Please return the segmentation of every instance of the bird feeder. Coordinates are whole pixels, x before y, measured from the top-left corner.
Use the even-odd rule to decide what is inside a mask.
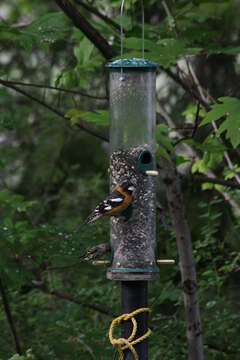
[[[110,162],[110,175],[111,191],[125,180],[129,180],[135,187],[132,205],[125,210],[121,217],[111,218],[111,235],[112,262],[107,274],[107,279],[124,281],[149,280],[158,278],[159,270],[157,266],[156,237],[156,208],[154,178],[150,174],[154,173],[155,163],[156,144],[155,140],[156,106],[155,93],[156,71],[157,65],[152,62],[141,59],[120,59],[107,65],[110,75],[110,147],[111,151]]]

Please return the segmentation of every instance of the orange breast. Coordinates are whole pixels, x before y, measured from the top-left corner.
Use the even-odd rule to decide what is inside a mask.
[[[112,210],[107,213],[103,214],[106,216],[113,216],[121,214],[131,203],[132,199],[132,195],[129,194],[124,192],[120,189],[117,190],[124,196],[124,200],[122,204],[121,205],[117,207],[112,209]]]

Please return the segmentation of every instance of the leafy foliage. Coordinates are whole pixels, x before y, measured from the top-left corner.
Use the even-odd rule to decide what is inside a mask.
[[[17,7],[14,0],[0,6],[1,21],[0,26],[0,79],[65,88],[68,92],[61,92],[56,89],[15,85],[20,89],[39,99],[39,103],[1,84],[0,93],[0,276],[3,281],[23,355],[17,355],[3,306],[0,306],[0,359],[18,360],[37,359],[100,359],[113,358],[113,350],[108,340],[108,328],[113,317],[120,312],[120,284],[105,280],[106,268],[94,268],[91,264],[78,261],[84,253],[95,244],[105,243],[109,238],[109,226],[107,221],[96,223],[79,233],[74,232],[94,207],[108,192],[108,144],[79,129],[78,125],[83,123],[100,130],[109,126],[107,79],[104,67],[106,61],[94,45],[59,9],[53,1],[19,0]],[[145,57],[161,65],[157,75],[157,110],[160,122],[157,126],[157,161],[174,159],[181,173],[197,268],[205,353],[205,358],[213,360],[239,360],[239,229],[240,225],[236,210],[240,201],[239,190],[198,180],[198,175],[214,174],[221,179],[234,181],[239,169],[239,36],[239,14],[236,2],[227,0],[193,0],[167,1],[170,14],[166,14],[161,1],[151,0],[145,2]],[[149,284],[149,305],[152,310],[151,325],[154,331],[149,341],[150,359],[178,360],[187,358],[183,298],[175,239],[167,210],[165,187],[160,182],[157,195],[163,205],[170,229],[165,231],[159,219],[157,226],[159,258],[176,258],[176,265],[162,268],[160,281]],[[137,0],[125,2],[124,29],[124,57],[141,56],[141,9]],[[72,1],[112,47],[120,55],[120,35],[118,29],[79,6],[77,1]],[[90,3],[100,12],[118,24],[121,0],[101,0]],[[217,99],[208,111],[201,105],[198,119],[195,95],[197,89],[189,72],[188,61],[193,67],[198,77],[203,96]],[[184,91],[177,83],[166,80],[165,70],[170,70],[187,85]],[[224,155],[227,150],[232,161],[232,168],[228,167]],[[215,135],[211,126],[215,120],[219,129]],[[59,110],[66,118],[56,115]],[[55,109],[54,114],[45,104]],[[54,295],[53,289],[63,296]]]
[[[18,40],[24,47],[27,51],[31,51],[33,46],[41,47],[46,50],[57,41],[64,39],[67,35],[69,33],[70,27],[66,17],[62,12],[50,12],[52,13],[45,14],[39,17],[34,21],[32,22],[21,31]]]
[[[201,124],[204,125],[210,122],[215,121],[223,117],[226,117],[224,121],[221,124],[218,130],[218,135],[226,131],[226,136],[231,142],[235,149],[240,143],[240,122],[239,118],[240,106],[240,100],[235,98],[227,97],[223,97],[218,99],[220,103],[213,105],[212,109],[208,113]]]
[[[92,123],[96,125],[103,126],[108,126],[109,124],[109,115],[108,111],[104,110],[99,110],[95,112],[91,112],[78,110],[74,108],[69,110],[68,110],[66,114],[66,117],[70,119],[72,125],[76,125],[80,123],[82,119],[87,120],[88,123]]]

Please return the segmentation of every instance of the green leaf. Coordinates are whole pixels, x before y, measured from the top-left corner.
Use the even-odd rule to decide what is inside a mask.
[[[204,152],[207,152],[212,154],[214,153],[223,154],[226,149],[226,147],[219,138],[209,135],[204,141],[203,143],[199,143],[195,141],[193,143],[194,146],[198,149]]]
[[[161,133],[157,135],[157,140],[163,145],[164,145],[165,148],[171,152],[174,153],[174,148],[172,144],[170,139],[169,139],[167,135],[164,135]]]
[[[223,97],[218,99],[221,103],[213,105],[212,110],[208,112],[207,116],[204,119],[201,124],[201,126],[205,125],[213,121],[216,121],[223,117],[227,117],[223,121],[220,126],[217,134],[219,135],[224,132],[226,132],[226,136],[231,142],[235,149],[240,143],[240,100],[236,98],[230,97]]]
[[[221,105],[217,104],[218,105],[213,105],[212,110],[209,111],[206,116],[201,123],[200,126],[202,126],[217,120],[222,117],[226,115],[226,111],[223,109]]]
[[[82,65],[86,64],[89,60],[94,48],[94,45],[86,38],[88,37],[84,37],[83,40],[81,40],[79,45],[74,47],[74,54],[77,59],[78,63],[78,64]]]
[[[182,40],[171,38],[166,38],[158,41],[157,43],[151,40],[145,39],[145,48],[147,55],[147,59],[154,61],[159,64],[166,68],[170,66],[171,64],[175,64],[179,59],[181,57],[185,55],[194,55],[199,54],[202,50],[202,48],[193,48],[188,47],[184,41]],[[136,38],[132,37],[126,39],[126,47],[135,51],[139,50],[140,51],[142,47],[142,38]],[[126,55],[132,58],[135,54],[131,53]]]
[[[20,354],[16,354],[14,355],[10,358],[8,359],[11,360],[26,360],[26,357],[22,356],[18,355]]]
[[[168,132],[169,128],[166,124],[158,124],[156,129],[156,133],[158,137],[158,134],[165,132]]]
[[[165,149],[163,149],[167,152],[168,151],[171,153],[175,154],[175,150],[170,139],[169,138],[167,134],[168,130],[168,126],[164,124],[158,124],[156,130],[156,136],[157,142],[159,142],[162,149],[162,145]],[[169,159],[169,156],[168,157]]]
[[[233,165],[233,170],[228,168],[227,166],[224,170],[224,177],[226,180],[231,179],[235,177],[236,173],[240,173],[240,167],[236,165]]]
[[[176,166],[179,167],[180,167],[186,164],[187,163],[191,162],[190,161],[189,157],[187,155],[183,156],[179,156],[181,155],[177,156],[176,156],[175,160],[176,162]]]
[[[214,188],[214,184],[206,182],[207,183],[203,183],[201,187],[203,191],[208,190],[212,190]]]
[[[0,24],[0,40],[3,41],[13,41],[16,37],[18,33],[18,31],[16,29],[12,28],[6,24]]]
[[[21,31],[21,35],[17,38],[20,43],[27,51],[31,51],[33,46],[38,46],[46,50],[58,40],[61,40],[65,38],[70,29],[70,25],[65,15],[61,12],[52,12],[39,17],[35,20],[29,25]]]
[[[199,159],[201,160],[196,160],[193,165],[192,168],[192,173],[196,173],[197,172],[201,173],[205,173],[205,172],[207,168],[205,163],[203,159]]]
[[[106,110],[100,110],[93,112],[85,111],[74,108],[69,110],[68,110],[66,114],[66,117],[70,119],[72,126],[76,125],[82,121],[86,121],[90,123],[92,123],[99,126],[108,126],[109,124],[109,112]]]
[[[217,47],[215,47],[207,49],[207,53],[209,57],[211,55],[214,54],[223,54],[234,55],[238,55],[240,52],[240,46],[235,46],[223,48]]]
[[[162,157],[169,161],[170,161],[170,157],[168,153],[163,147],[158,144],[157,145],[157,152],[156,150],[157,159],[158,159]]]
[[[182,115],[187,119],[185,120],[189,120],[193,121],[195,119],[197,110],[196,104],[189,104],[186,109],[182,112]],[[206,115],[206,111],[201,107],[199,113],[199,117],[204,117]]]
[[[122,18],[123,23],[123,27],[125,30],[126,31],[130,30],[132,27],[132,18],[129,16],[124,15],[123,20]],[[120,24],[121,21],[120,16],[121,15],[117,16],[116,15],[115,22]],[[127,7],[127,2],[125,3],[126,5]]]
[[[125,43],[126,48],[129,48],[135,50],[141,50],[142,48],[142,38],[130,37],[128,38],[126,38]],[[150,50],[151,50],[152,46],[153,46],[153,42],[151,40],[145,39],[144,41],[144,45],[145,49]]]

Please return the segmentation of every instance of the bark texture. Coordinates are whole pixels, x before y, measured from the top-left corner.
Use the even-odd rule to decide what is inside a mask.
[[[193,254],[191,236],[186,214],[180,180],[176,168],[173,164],[167,164],[164,175],[164,181],[166,185],[169,210],[176,237],[179,256],[179,263],[181,274],[182,283],[184,295],[185,314],[186,322],[186,329],[188,345],[188,360],[204,360],[200,313],[195,264]]]

